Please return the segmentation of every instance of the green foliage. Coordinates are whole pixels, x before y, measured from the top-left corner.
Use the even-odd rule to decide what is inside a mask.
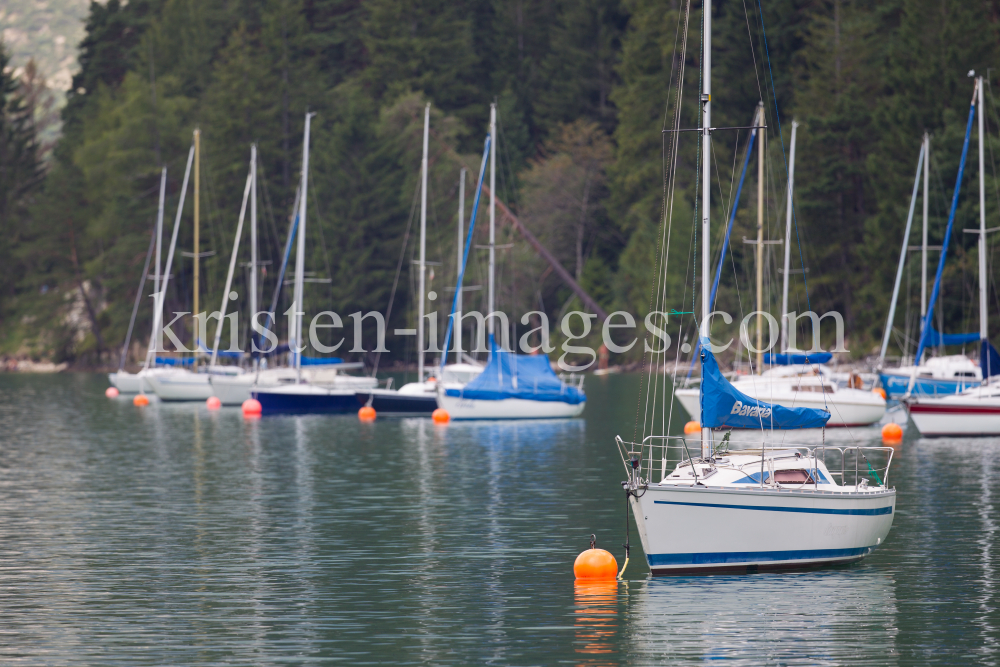
[[[606,309],[623,308],[643,317],[653,304],[690,312],[702,278],[695,226],[699,159],[712,164],[712,254],[717,259],[748,132],[715,132],[710,156],[701,155],[696,133],[683,134],[678,143],[676,198],[665,201],[664,172],[671,158],[665,136],[676,102],[685,3],[648,0],[506,0],[264,0],[111,0],[92,3],[64,116],[64,131],[42,183],[31,109],[37,96],[0,73],[0,225],[0,261],[18,268],[0,278],[3,348],[71,359],[97,347],[96,328],[113,348],[123,338],[156,211],[159,169],[168,166],[167,228],[173,220],[192,130],[202,130],[201,194],[202,242],[203,301],[214,307],[226,270],[253,142],[259,147],[260,251],[269,268],[262,280],[262,303],[269,303],[299,179],[304,113],[314,112],[306,268],[323,279],[306,287],[307,311],[386,310],[398,266],[402,268],[389,329],[413,326],[417,212],[413,207],[419,176],[423,107],[433,104],[427,258],[441,264],[427,275],[442,323],[456,271],[454,246],[458,169],[467,165],[467,222],[491,103],[497,100],[500,123],[497,192]],[[811,271],[792,280],[791,308],[845,313],[852,350],[864,355],[881,335],[921,134],[932,132],[931,243],[939,243],[955,178],[972,85],[966,74],[999,64],[997,24],[984,5],[945,0],[893,0],[887,3],[799,0],[762,3],[714,2],[713,125],[746,126],[762,99],[767,123],[764,236],[783,236],[787,152],[792,118],[800,122],[792,267]],[[501,309],[544,309],[553,320],[577,301],[498,214],[497,242],[516,246],[498,254],[497,292]],[[739,238],[756,235],[756,155],[738,205],[717,305],[734,313],[751,311],[755,255]],[[969,327],[975,311],[975,238],[957,233],[945,275],[943,306],[948,331]],[[701,5],[695,4],[688,25],[681,127],[698,125]],[[40,308],[65,309],[83,281],[103,308],[94,331],[75,330],[60,315],[42,316]],[[191,300],[192,262],[178,253],[167,309],[186,310]],[[966,172],[956,228],[976,225],[978,169],[972,160]],[[779,251],[766,254],[766,307],[777,312]],[[467,284],[485,286],[485,254],[478,248],[470,259]],[[191,196],[179,232],[179,250],[192,250]],[[45,322],[47,335],[33,339],[16,322]],[[483,199],[474,246],[486,243],[487,215]],[[995,138],[1000,125],[989,89],[990,131]],[[143,308],[136,331],[149,327],[149,308]],[[485,308],[474,291],[467,296],[466,307]],[[1000,203],[990,196],[986,214],[995,219]],[[912,310],[920,294],[910,291],[903,306]],[[991,137],[988,171],[1000,145]],[[236,289],[245,294],[246,276],[239,272]]]

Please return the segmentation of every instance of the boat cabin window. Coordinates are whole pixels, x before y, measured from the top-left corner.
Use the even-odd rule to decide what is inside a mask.
[[[813,478],[809,471],[802,469],[795,469],[791,470],[777,470],[774,474],[776,482],[780,484],[795,484],[814,483]]]
[[[974,372],[955,372],[953,377],[958,377],[975,378],[976,376]]]

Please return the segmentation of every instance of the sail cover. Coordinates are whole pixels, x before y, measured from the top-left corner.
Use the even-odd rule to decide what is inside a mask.
[[[989,341],[983,340],[981,347],[980,363],[984,380],[990,377],[1000,375],[1000,355]]]
[[[703,338],[701,355],[702,365],[702,379],[700,396],[702,427],[711,428],[743,428],[794,429],[823,427],[831,417],[830,412],[811,408],[790,408],[761,401],[750,397],[737,390],[722,374],[713,355],[706,347],[708,340]]]
[[[788,352],[777,354],[765,353],[764,358],[765,363],[773,365],[825,364],[832,359],[832,354],[827,352],[804,353],[798,352]]]
[[[930,347],[942,345],[959,345],[971,342],[979,341],[980,337],[978,332],[954,334],[944,334],[939,332],[931,325],[925,332],[922,343],[925,347]]]
[[[559,401],[575,405],[584,402],[586,398],[583,392],[562,382],[553,371],[547,356],[518,355],[498,347],[491,335],[490,340],[491,354],[489,362],[481,374],[461,389],[446,389],[447,396],[481,400],[501,400],[511,398],[539,401]]]

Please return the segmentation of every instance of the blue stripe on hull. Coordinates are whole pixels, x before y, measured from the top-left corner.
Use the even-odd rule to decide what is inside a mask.
[[[874,508],[838,509],[816,508],[782,507],[702,503],[666,501],[654,501],[654,504],[674,505],[696,507],[749,510],[760,511],[842,515],[861,516],[875,516],[892,514],[892,505]]]
[[[863,557],[876,547],[840,549],[798,550],[763,552],[730,552],[663,554],[647,554],[647,560],[650,567],[691,565],[696,566],[719,566],[766,562],[780,562],[791,564],[796,561],[829,560],[838,560]]]
[[[354,412],[358,409],[358,404],[354,393],[339,395],[300,395],[276,393],[254,392],[253,395],[261,404],[263,414],[344,414]]]
[[[919,395],[952,395],[980,385],[974,378],[966,378],[958,380],[949,380],[917,377],[914,384],[913,393]],[[886,390],[888,398],[898,398],[905,395],[910,378],[906,376],[887,374],[882,373],[880,377],[882,386]]]

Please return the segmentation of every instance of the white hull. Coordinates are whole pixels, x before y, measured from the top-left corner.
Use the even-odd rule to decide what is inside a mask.
[[[905,404],[910,417],[921,434],[926,437],[945,436],[991,436],[1000,435],[1000,390],[993,386],[974,389],[962,394],[940,398],[924,397],[917,397]]]
[[[287,367],[265,369],[257,372],[249,372],[238,375],[209,375],[212,394],[220,399],[223,405],[240,405],[252,396],[252,392],[298,384],[299,372],[294,368]],[[341,375],[335,370],[324,368],[310,368],[301,370],[301,376],[304,383],[317,385],[328,388],[356,391],[363,391],[375,386],[377,382],[374,378],[345,375]]]
[[[545,419],[578,417],[583,411],[586,403],[572,404],[559,401],[538,401],[510,398],[498,400],[481,400],[447,396],[442,393],[438,395],[438,405],[447,411],[452,419]]]
[[[145,369],[133,374],[123,371],[109,374],[109,382],[118,389],[120,393],[154,393],[149,381],[152,376],[174,373],[174,369],[157,367],[157,368]]]
[[[730,489],[651,484],[640,498],[630,497],[643,548],[653,574],[675,574],[694,571],[737,571],[803,568],[861,560],[884,541],[892,525],[896,494],[894,490],[842,491],[756,488]]]
[[[838,389],[835,393],[824,396],[821,392],[797,392],[772,390],[770,383],[765,381],[757,382],[741,381],[733,384],[740,391],[759,400],[788,407],[804,407],[831,411],[831,417],[827,424],[828,427],[863,426],[879,422],[885,414],[886,407],[884,399],[871,392],[853,389]],[[677,399],[693,419],[700,419],[700,392],[698,388],[676,389],[675,394]]]
[[[209,375],[205,373],[196,373],[185,370],[174,369],[162,374],[150,376],[147,380],[153,392],[163,401],[188,401],[205,400],[213,395],[212,387],[209,381]]]
[[[108,377],[111,385],[117,389],[121,393],[140,393],[148,390],[143,378],[140,374],[135,374],[122,371],[114,373],[110,373]]]

